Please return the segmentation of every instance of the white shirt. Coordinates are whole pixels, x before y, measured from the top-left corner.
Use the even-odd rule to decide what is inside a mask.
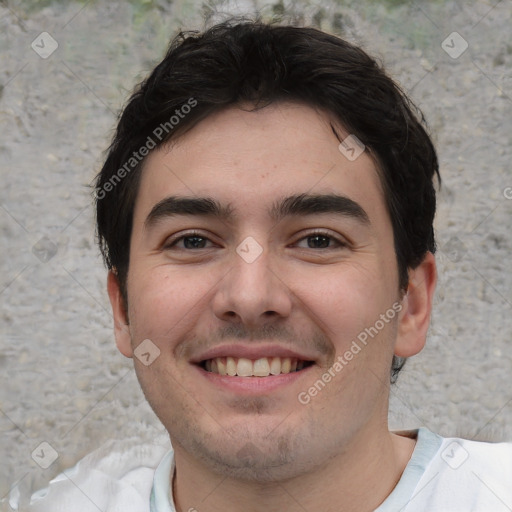
[[[443,438],[425,428],[407,432],[410,437],[417,437],[417,442],[411,458],[394,490],[374,512],[512,512],[512,443],[487,443],[454,438]],[[162,445],[134,445],[127,449],[120,441],[108,444],[109,453],[98,451],[89,454],[76,465],[51,481],[48,488],[33,495],[29,512],[119,512],[176,512],[170,486],[170,475],[175,471],[173,451]]]

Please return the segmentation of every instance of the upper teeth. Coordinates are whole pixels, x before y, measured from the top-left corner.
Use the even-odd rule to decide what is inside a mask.
[[[250,377],[252,376],[263,377],[301,370],[304,366],[306,362],[295,358],[282,358],[278,357],[262,358],[255,360],[245,358],[223,357],[219,357],[210,359],[205,362],[205,369],[210,372],[216,373],[222,375]]]

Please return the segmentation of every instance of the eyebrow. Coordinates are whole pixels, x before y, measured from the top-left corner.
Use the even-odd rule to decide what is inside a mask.
[[[274,220],[278,221],[287,216],[303,216],[327,213],[332,213],[355,219],[361,223],[367,225],[371,223],[368,215],[361,205],[344,195],[330,194],[321,194],[317,195],[305,194],[300,194],[287,197],[274,203],[269,213]]]
[[[306,216],[327,213],[332,213],[355,219],[366,226],[370,224],[369,216],[360,204],[345,196],[334,194],[299,194],[286,197],[273,203],[269,211],[270,216],[276,223],[288,216]],[[225,221],[231,221],[237,217],[231,205],[223,205],[215,199],[205,197],[201,198],[176,196],[170,196],[157,203],[152,209],[145,220],[144,225],[146,229],[152,227],[160,221],[170,217],[186,215],[215,217]]]
[[[217,217],[223,220],[231,220],[234,216],[233,209],[229,206],[224,206],[217,201],[211,198],[180,197],[174,196],[170,196],[157,203],[152,209],[146,218],[144,224],[144,228],[150,228],[162,220],[170,217],[182,215],[203,216],[210,216]]]

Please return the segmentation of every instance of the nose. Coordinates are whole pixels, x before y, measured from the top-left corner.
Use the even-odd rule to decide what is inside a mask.
[[[267,248],[263,248],[262,253],[253,261],[248,258],[244,259],[243,253],[234,252],[231,269],[220,282],[212,302],[213,311],[216,317],[224,321],[239,323],[254,327],[289,316],[292,308],[292,293],[290,289],[285,283],[285,275],[279,275],[278,265],[272,265],[273,260]]]

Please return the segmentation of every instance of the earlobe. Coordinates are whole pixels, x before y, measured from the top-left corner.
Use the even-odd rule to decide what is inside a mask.
[[[121,292],[118,278],[113,271],[109,271],[107,279],[107,289],[112,309],[114,321],[114,330],[116,342],[119,351],[125,356],[130,358],[133,357],[133,352],[131,342],[130,328],[123,298]]]
[[[394,354],[400,357],[410,357],[420,352],[425,345],[427,332],[429,326],[434,292],[437,280],[437,273],[434,255],[428,252],[422,262],[415,269],[409,269],[409,285],[402,302],[403,309],[400,313],[397,338]]]

